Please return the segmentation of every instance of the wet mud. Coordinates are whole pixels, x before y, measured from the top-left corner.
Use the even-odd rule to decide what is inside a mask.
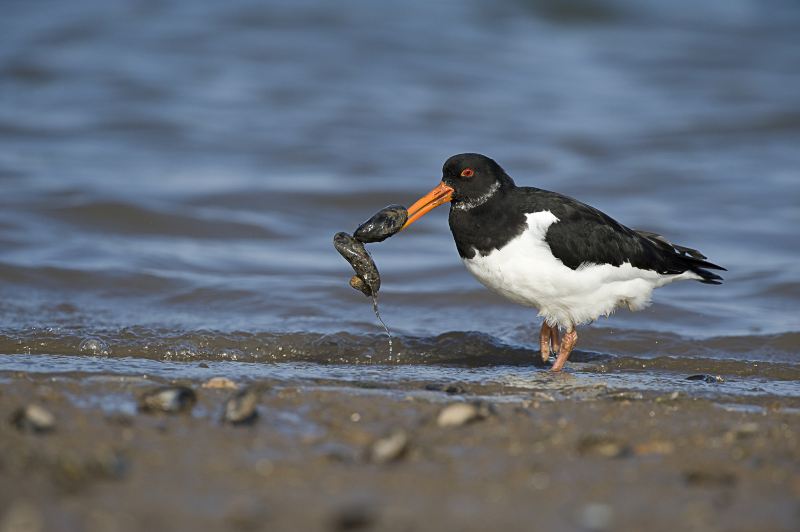
[[[643,530],[658,522],[660,529],[701,530],[794,530],[800,498],[800,399],[776,396],[753,399],[744,409],[725,406],[724,399],[681,393],[640,392],[581,383],[568,373],[533,389],[462,382],[454,388],[422,381],[353,386],[345,383],[234,378],[244,391],[204,387],[200,378],[173,383],[170,378],[143,375],[2,372],[0,398],[0,528],[21,520],[39,526],[27,530],[351,530],[482,530],[499,527],[509,530],[547,529]],[[152,388],[177,385],[193,389],[198,399],[189,415],[149,414],[136,411],[137,398]],[[12,422],[19,409],[33,403],[51,413],[54,422],[47,432],[29,431]],[[205,371],[212,377],[218,370],[213,363]]]

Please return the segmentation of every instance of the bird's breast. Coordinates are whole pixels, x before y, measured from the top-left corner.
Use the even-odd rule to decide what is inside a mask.
[[[526,225],[523,231],[500,247],[485,254],[475,253],[463,258],[465,266],[481,283],[491,290],[519,304],[538,307],[543,300],[553,297],[553,291],[558,287],[562,277],[568,274],[566,266],[553,256],[545,239],[548,227],[559,220],[549,211],[541,211],[526,214]]]

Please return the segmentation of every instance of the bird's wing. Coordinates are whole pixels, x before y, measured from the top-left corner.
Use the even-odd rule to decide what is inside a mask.
[[[635,267],[655,271],[662,274],[678,274],[689,270],[698,274],[704,282],[717,282],[720,277],[704,269],[725,269],[705,260],[704,256],[694,249],[675,245],[655,233],[633,230],[619,223],[604,213],[575,199],[552,192],[535,189],[524,189],[521,200],[529,203],[530,212],[537,210],[548,210],[559,220],[549,227],[545,238],[554,256],[571,269],[576,269],[585,264],[610,264],[616,266],[628,262]]]

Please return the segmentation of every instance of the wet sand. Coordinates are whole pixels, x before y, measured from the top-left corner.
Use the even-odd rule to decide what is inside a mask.
[[[179,381],[195,390],[199,399],[190,414],[149,414],[136,411],[136,398],[149,389],[172,382],[167,378],[99,373],[42,373],[0,372],[0,531],[15,530],[466,530],[794,530],[800,517],[800,398],[762,395],[743,401],[735,396],[650,392],[579,384],[573,375],[563,374],[558,388],[527,389],[478,383],[431,384],[407,382],[353,385],[321,380],[295,384],[275,379],[254,379],[247,384],[259,388],[258,417],[251,425],[233,426],[221,423],[222,409],[232,390],[202,388],[205,379]],[[52,430],[40,433],[10,423],[16,409],[29,404],[40,404],[56,418]],[[441,410],[453,402],[478,403],[479,418],[460,426],[442,427],[436,422]]]

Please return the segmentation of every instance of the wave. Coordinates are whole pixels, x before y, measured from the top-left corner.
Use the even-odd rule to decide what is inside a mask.
[[[0,332],[0,355],[23,354],[78,355],[110,357],[132,357],[168,361],[235,361],[269,363],[286,362],[361,365],[373,364],[432,365],[478,368],[492,366],[543,367],[538,351],[527,345],[508,342],[491,335],[477,332],[450,332],[435,336],[398,336],[393,339],[393,353],[389,352],[387,337],[380,335],[347,333],[308,333],[185,331],[133,327],[112,331],[87,333],[68,329],[34,329]],[[747,376],[756,375],[777,380],[800,380],[800,364],[793,358],[800,344],[800,333],[792,332],[772,335],[720,337],[698,340],[671,337],[656,350],[643,348],[648,336],[651,342],[659,336],[649,332],[629,333],[630,347],[620,338],[615,345],[625,348],[599,351],[577,350],[571,358],[571,362],[593,364],[599,370],[651,370],[701,372],[714,368],[719,373]]]

